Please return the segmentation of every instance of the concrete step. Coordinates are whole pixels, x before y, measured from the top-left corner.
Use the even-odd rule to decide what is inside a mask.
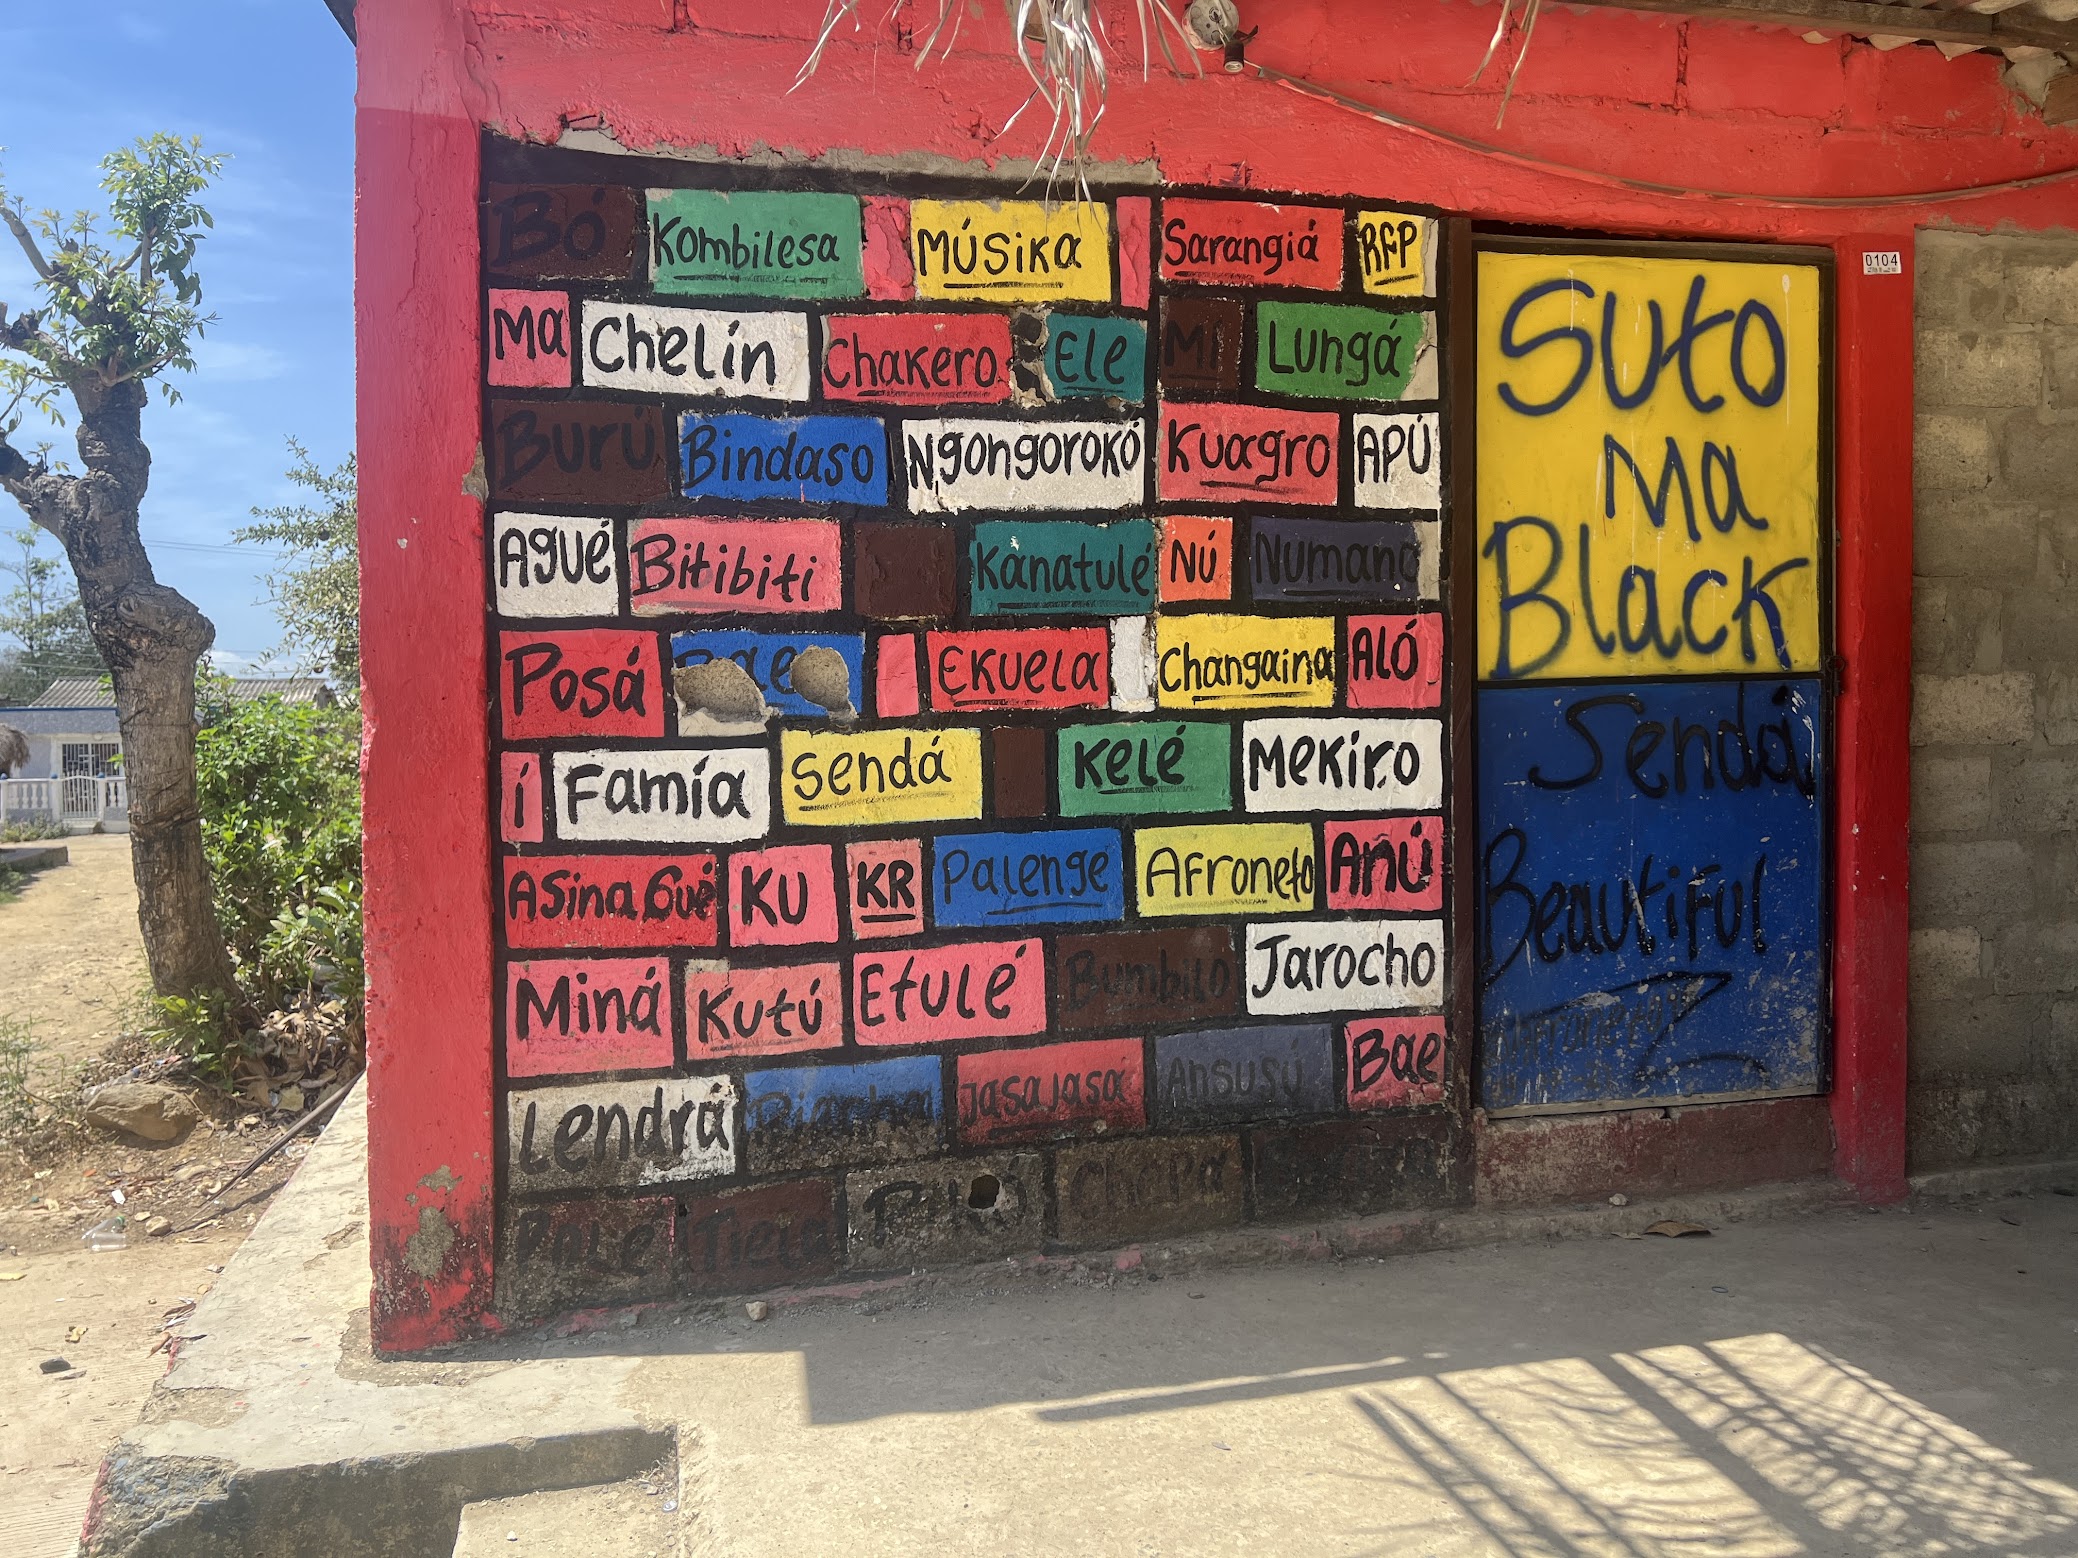
[[[509,1554],[542,1558],[679,1558],[676,1476],[661,1474],[614,1483],[473,1502],[463,1505],[452,1558],[508,1558]]]

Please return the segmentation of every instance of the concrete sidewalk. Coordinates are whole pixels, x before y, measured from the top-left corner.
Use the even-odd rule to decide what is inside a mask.
[[[1211,1270],[1155,1246],[1112,1261],[911,1284],[749,1321],[738,1306],[649,1310],[589,1332],[439,1363],[377,1364],[365,1354],[366,1250],[353,1226],[351,1116],[266,1219],[190,1327],[199,1333],[106,1469],[91,1554],[447,1554],[462,1504],[548,1487],[616,1482],[677,1456],[677,1549],[686,1555],[1371,1553],[1378,1554],[2078,1554],[2078,1199],[2046,1193],[1870,1213],[1846,1208],[1738,1222],[1739,1198],[1720,1198],[1709,1239],[1598,1235],[1385,1258]],[[587,1532],[586,1558],[659,1550],[647,1520]]]

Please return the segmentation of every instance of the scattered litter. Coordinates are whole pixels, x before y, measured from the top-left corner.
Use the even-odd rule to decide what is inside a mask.
[[[509,1542],[517,1542],[518,1536],[517,1531],[507,1531],[505,1539]]]
[[[769,1318],[771,1311],[771,1306],[767,1302],[760,1300],[752,1300],[745,1304],[745,1311],[750,1320],[754,1322],[763,1322]]]
[[[88,1328],[79,1324],[68,1327],[65,1340],[69,1343],[77,1343],[83,1340],[87,1334]]]
[[[1729,1288],[1721,1285],[1713,1285],[1712,1290],[1715,1294],[1725,1295],[1729,1295]]]
[[[39,1367],[40,1372],[47,1375],[63,1373],[71,1368],[70,1362],[62,1357],[52,1357],[42,1360]]]
[[[1703,1224],[1673,1219],[1664,1219],[1647,1227],[1645,1234],[1673,1237],[1708,1236],[1713,1231]]]
[[[1629,1205],[1629,1197],[1623,1193],[1619,1192],[1611,1194],[1608,1198],[1608,1204],[1620,1208]]]
[[[126,1196],[122,1188],[117,1187],[110,1190],[110,1199],[118,1206],[126,1205]]]
[[[2014,1217],[2001,1214],[1999,1220],[2007,1225],[2017,1227],[2021,1226],[2020,1220]]]
[[[26,1272],[14,1271],[16,1272],[0,1272],[0,1282],[20,1281],[25,1278]]]
[[[671,1498],[664,1501],[661,1506],[662,1511],[667,1513],[676,1512],[678,1505],[676,1498]]]
[[[90,1251],[98,1252],[125,1248],[127,1244],[126,1220],[121,1214],[97,1223],[87,1229],[80,1238]]]

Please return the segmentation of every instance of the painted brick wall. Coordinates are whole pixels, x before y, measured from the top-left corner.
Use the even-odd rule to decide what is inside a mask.
[[[1918,238],[1916,458],[1909,1153],[1914,1170],[2078,1150],[2078,239],[1924,233]]]

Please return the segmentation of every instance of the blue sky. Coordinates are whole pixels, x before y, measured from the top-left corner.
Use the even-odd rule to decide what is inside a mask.
[[[0,105],[0,177],[33,208],[99,208],[98,161],[108,150],[156,130],[197,135],[229,160],[209,202],[217,224],[198,257],[206,307],[219,316],[196,352],[197,371],[181,377],[182,403],[168,408],[156,395],[144,424],[155,462],[141,523],[159,578],[189,596],[216,624],[223,668],[241,668],[271,651],[280,637],[261,579],[274,559],[228,543],[253,506],[292,501],[285,439],[298,437],[327,469],[352,450],[351,265],[353,57],[349,42],[320,0],[0,0],[0,56],[16,61]],[[0,244],[0,299],[15,309],[34,301],[27,264],[9,238]],[[24,516],[0,495],[0,530],[17,529]],[[60,455],[72,455],[69,431],[54,435]]]

